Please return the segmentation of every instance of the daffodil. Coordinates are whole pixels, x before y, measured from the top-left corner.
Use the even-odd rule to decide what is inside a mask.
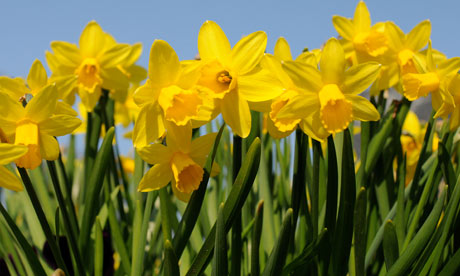
[[[8,143],[0,142],[0,187],[1,187],[15,191],[19,191],[23,190],[23,187],[15,174],[5,167],[3,166],[10,163],[19,158],[27,153],[28,149],[26,146],[9,144]]]
[[[447,91],[445,88],[445,81],[452,75],[456,73],[460,68],[460,58],[457,57],[442,61],[438,64],[435,63],[433,57],[431,47],[431,43],[430,41],[426,55],[426,62],[425,64],[416,57],[414,59],[417,70],[420,73],[408,73],[402,76],[402,84],[404,96],[412,102],[420,97],[426,97],[431,91],[433,109],[438,110],[441,106],[443,102],[447,102],[449,104],[453,104],[453,98]]]
[[[43,158],[47,160],[56,160],[59,155],[59,146],[57,141],[54,136],[61,136],[72,132],[82,122],[75,116],[75,112],[70,108],[66,108],[58,103],[57,99],[58,97],[55,85],[47,85],[31,99],[24,109],[20,102],[14,100],[6,93],[0,91],[0,126],[7,141],[17,145],[22,145],[27,146],[28,150],[25,155],[16,160],[16,164],[20,167],[32,169],[40,165]]]
[[[92,111],[96,104],[101,94],[101,89],[111,90],[124,89],[128,89],[128,77],[126,72],[121,71],[127,68],[125,64],[132,62],[132,45],[116,43],[112,37],[103,31],[101,27],[93,20],[85,28],[80,37],[79,46],[67,42],[55,41],[51,43],[52,53],[47,51],[46,56],[48,64],[53,74],[51,78],[62,90],[60,97],[73,105],[74,91],[77,91],[87,110]]]
[[[258,65],[263,56],[266,47],[267,37],[265,33],[261,31],[252,33],[244,37],[232,48],[225,34],[215,22],[207,21],[201,27],[198,38],[198,48],[202,64],[201,71],[201,75],[198,81],[197,85],[208,91],[210,96],[215,99],[216,104],[215,107],[221,111],[224,120],[232,129],[235,134],[243,138],[249,136],[251,125],[251,116],[248,102],[262,102],[270,100],[280,95],[281,91],[277,88],[271,85],[272,77],[271,73],[266,70],[261,69]]]
[[[166,42],[162,40],[155,40],[151,48],[148,73],[148,78],[145,84],[137,89],[134,94],[134,102],[141,107],[133,132],[133,138],[134,146],[139,148],[148,145],[164,135],[165,131],[165,121],[169,121],[179,126],[183,126],[189,123],[192,119],[201,120],[207,120],[211,117],[201,118],[200,108],[204,105],[203,97],[194,85],[196,82],[198,74],[191,70],[185,70],[180,63],[177,55],[172,47]]]
[[[440,107],[435,115],[436,117],[440,117],[447,118],[450,114],[450,118],[449,127],[452,132],[460,126],[460,75],[457,73],[448,78],[446,82],[446,89],[448,94],[452,97],[453,101],[451,102],[447,101],[443,101]]]
[[[296,61],[285,61],[283,67],[296,86],[303,89],[302,93],[294,98],[279,111],[277,118],[303,119],[303,130],[313,138],[321,141],[330,135],[344,130],[352,120],[369,121],[379,120],[380,115],[373,105],[363,97],[357,95],[370,86],[379,73],[380,65],[373,62],[359,64],[346,69],[346,63],[344,51],[340,43],[334,38],[330,38],[321,53],[320,70],[316,67]]]
[[[171,182],[172,189],[175,195],[182,201],[188,201],[192,192],[198,188],[204,173],[203,167],[215,139],[216,135],[215,133],[205,135],[192,140],[192,131],[191,124],[187,124],[186,126],[178,127],[174,125],[169,126],[166,141],[166,146],[161,144],[150,144],[141,148],[137,148],[137,151],[143,160],[150,164],[154,164],[140,181],[138,190],[142,192],[146,192],[159,189]]]
[[[425,20],[416,26],[406,35],[402,31],[397,25],[392,22],[386,22],[387,33],[390,37],[389,41],[390,49],[396,53],[396,59],[400,69],[400,74],[403,75],[407,73],[418,73],[413,56],[418,53],[421,49],[427,45],[430,38],[431,30],[431,24],[429,20]]]

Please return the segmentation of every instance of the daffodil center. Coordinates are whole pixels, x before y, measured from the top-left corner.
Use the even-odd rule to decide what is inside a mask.
[[[269,114],[270,118],[273,122],[275,126],[279,131],[284,132],[290,131],[294,129],[301,120],[299,119],[287,119],[285,118],[281,119],[277,118],[277,115],[282,108],[296,95],[298,95],[297,91],[292,90],[288,90],[288,91],[284,93],[284,95],[273,101],[271,105],[271,110]]]
[[[84,88],[90,92],[93,92],[96,86],[101,84],[102,83],[102,79],[100,77],[100,67],[96,59],[92,58],[86,58],[78,68],[77,68],[75,73],[78,75],[78,83]]]
[[[173,122],[177,125],[184,125],[188,123],[192,119],[196,118],[198,114],[200,108],[203,102],[201,98],[196,90],[184,90],[177,86],[173,85],[162,89],[160,95],[158,99],[159,103],[163,110],[165,115],[165,119]]]
[[[408,99],[412,101],[417,99],[422,96],[427,96],[429,92],[434,92],[438,90],[440,85],[440,80],[437,74],[433,72],[429,72],[431,73],[417,74],[409,73],[403,76],[403,88],[404,94]]]
[[[201,76],[198,82],[198,85],[205,87],[211,91],[213,97],[218,98],[223,98],[225,94],[229,92],[232,82],[234,78],[219,62],[215,61],[209,63],[202,67],[201,72]]]
[[[28,146],[29,149],[27,153],[16,161],[17,166],[32,169],[36,168],[37,166],[41,164],[41,156],[39,142],[39,132],[38,125],[29,119],[25,119],[18,122],[16,127],[15,140],[15,145],[23,145]]]
[[[418,73],[413,60],[414,52],[408,49],[404,49],[398,53],[398,63],[400,66],[402,75],[409,73]]]
[[[387,51],[388,47],[388,40],[386,36],[381,32],[374,30],[369,31],[371,32],[363,32],[359,33],[354,37],[353,42],[355,49],[361,52],[367,53],[369,55],[375,57],[379,56],[383,54]]]
[[[176,184],[177,189],[181,192],[186,193],[190,193],[198,189],[200,183],[203,177],[204,170],[189,157],[189,155],[182,152],[175,152],[171,160],[171,166]]]
[[[321,107],[320,112],[320,117],[324,128],[330,133],[336,133],[341,131],[347,128],[349,124],[352,120],[352,106],[351,102],[347,100],[342,92],[336,84],[327,84],[320,90],[319,94],[319,98]]]

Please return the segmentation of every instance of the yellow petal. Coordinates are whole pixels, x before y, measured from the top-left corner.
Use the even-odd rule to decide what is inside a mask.
[[[57,62],[59,66],[76,67],[80,64],[82,60],[82,55],[81,57],[80,51],[76,45],[71,43],[60,41],[51,41],[51,47],[55,61]],[[47,55],[48,64],[52,67],[48,58],[52,56]],[[54,73],[55,69],[51,68]]]
[[[57,77],[53,77],[50,82],[52,83],[52,82],[56,83],[56,87],[58,88],[58,98],[61,99],[68,99],[73,95],[75,94],[76,90],[78,77],[74,75],[67,75],[65,76]],[[66,102],[69,104],[74,104],[72,103]]]
[[[350,67],[345,73],[344,81],[341,88],[343,93],[348,94],[358,94],[362,92],[366,89],[371,86],[371,84],[375,81],[379,74],[380,70],[380,64],[373,62],[364,63]]]
[[[278,59],[284,61],[292,60],[292,56],[289,44],[288,43],[284,37],[280,37],[277,41],[274,48],[274,56]]]
[[[212,21],[206,21],[201,27],[199,32],[198,39],[198,49],[201,59],[205,61],[209,60],[216,59],[226,64],[230,56],[231,48],[230,44],[225,34],[222,30],[219,25]]]
[[[146,82],[146,83],[136,89],[133,95],[133,99],[135,103],[139,106],[143,106],[144,104],[156,102],[160,93],[161,89],[162,88],[157,88],[153,87],[152,83],[148,78]]]
[[[417,99],[422,96],[427,96],[429,92],[434,92],[438,91],[440,83],[439,77],[436,73],[414,74],[409,73],[403,76],[402,79],[403,92],[405,97],[412,101]]]
[[[78,88],[78,92],[80,96],[81,101],[85,107],[87,111],[88,112],[92,112],[96,105],[99,99],[102,92],[101,91],[101,87],[99,86],[95,87],[94,91],[89,91],[81,86]]]
[[[268,118],[267,121],[267,129],[271,137],[278,139],[284,138],[290,135],[293,131],[293,130],[283,132],[278,129],[274,124],[274,123],[271,118]]]
[[[26,146],[20,145],[16,145],[5,143],[0,143],[0,166],[8,164],[19,158],[25,154],[27,153],[28,149]]]
[[[117,68],[103,68],[100,73],[102,73],[100,75],[102,79],[102,88],[109,90],[115,90],[128,89],[129,85],[129,80],[127,76]]]
[[[343,48],[336,38],[330,38],[326,43],[322,52],[320,63],[320,69],[322,77],[323,84],[331,84],[329,83],[339,84],[342,82],[345,68],[346,64],[344,51]]]
[[[179,150],[185,153],[189,153],[191,149],[192,134],[192,130],[191,123],[189,123],[183,126],[178,126],[170,122],[166,122],[165,126],[167,130],[166,142],[168,147],[169,148],[175,151]]]
[[[322,88],[318,95],[321,104],[320,115],[321,122],[324,127],[328,132],[332,133],[336,133],[342,131],[347,128],[353,117],[352,110],[352,104],[343,94],[338,87],[334,84],[328,84]]]
[[[319,110],[320,106],[318,95],[315,93],[304,93],[290,100],[284,107],[279,110],[277,117],[279,119],[297,119],[306,118],[318,110]]]
[[[267,41],[267,37],[266,33],[262,31],[258,31],[251,34],[242,38],[232,49],[232,60],[231,69],[236,72],[240,75],[245,74],[253,70],[256,65],[258,65],[263,55],[266,48]]]
[[[81,125],[82,121],[78,118],[74,116],[65,115],[64,113],[59,115],[55,115],[43,121],[39,125],[40,131],[49,135],[54,136],[63,136],[71,133]]]
[[[211,150],[214,145],[214,142],[217,134],[215,133],[210,133],[203,136],[201,136],[193,140],[191,146],[190,156],[196,163],[202,167],[204,166],[207,158],[210,153]]]
[[[345,95],[346,99],[350,101],[352,104],[352,108],[353,118],[354,120],[367,121],[376,121],[380,119],[380,115],[378,111],[376,109],[373,104],[363,97],[356,95]]]
[[[47,75],[46,71],[41,62],[37,59],[38,60],[35,60],[30,69],[27,79],[27,83],[32,92],[31,94],[35,95],[39,90],[47,84]]]
[[[168,184],[172,180],[173,176],[169,163],[160,163],[162,164],[157,164],[150,168],[148,172],[144,175],[139,184],[138,189],[139,192],[147,192],[160,189]]]
[[[159,138],[165,133],[165,129],[163,116],[161,108],[158,104],[147,104],[141,108],[133,130],[133,139],[134,147],[139,148],[145,146],[154,142]]]
[[[42,161],[42,157],[40,151],[40,146],[36,144],[32,145],[28,145],[28,152],[24,155],[15,161],[17,166],[20,167],[28,169],[34,169],[38,167],[41,163]]]
[[[392,50],[397,52],[401,50],[404,46],[403,43],[404,38],[405,40],[405,35],[403,31],[393,22],[390,21],[385,23],[385,31],[389,38],[389,42],[388,40],[389,45]]]
[[[101,53],[105,46],[106,37],[101,27],[94,21],[92,21],[87,24],[80,37],[79,43],[81,54],[85,57],[97,57]]]
[[[249,134],[251,129],[251,115],[247,101],[242,97],[235,91],[230,91],[222,100],[221,108],[224,121],[231,127],[233,133],[245,139]]]
[[[275,98],[279,96],[285,89],[281,82],[268,70],[259,70],[258,72],[241,76],[238,77],[238,91],[247,101],[258,102],[267,101]]]
[[[323,126],[321,122],[320,113],[319,109],[317,112],[316,112],[311,116],[302,120],[299,124],[299,125],[304,132],[305,133],[310,137],[322,143],[330,134]]]
[[[281,85],[282,85],[286,88],[293,86],[293,84],[290,78],[284,70],[280,61],[277,57],[274,56],[269,54],[265,54],[260,63],[261,67],[271,72],[272,75],[276,76],[275,78],[279,79],[281,81]]]
[[[354,28],[353,23],[350,19],[340,16],[334,15],[332,21],[334,26],[336,30],[340,36],[347,40],[353,40]]]
[[[148,74],[146,69],[144,67],[137,65],[134,64],[127,68],[126,69],[126,70],[129,74],[129,80],[134,83],[139,83],[146,79]]]
[[[14,100],[18,100],[19,98],[23,96],[27,93],[29,93],[29,89],[26,86],[23,79],[18,78],[14,78],[14,79],[2,76],[0,78],[0,89],[4,92],[10,95]]]
[[[39,123],[44,120],[50,117],[55,112],[57,101],[58,95],[57,90],[54,84],[52,84],[45,87],[32,98],[28,103],[25,109],[26,117],[34,121],[34,122]]]
[[[437,72],[440,77],[441,77],[456,73],[459,71],[460,67],[460,57],[455,57],[453,58],[452,58],[442,62],[438,65]]]
[[[171,167],[174,177],[176,184],[176,188],[181,192],[186,193],[190,193],[197,190],[203,178],[204,171],[201,166],[197,164],[191,159],[189,155],[182,152],[174,152],[171,162]]]
[[[13,100],[9,95],[1,91],[0,92],[0,128],[8,135],[14,133],[16,126],[16,122],[20,120],[24,117],[25,113],[24,109],[21,104],[17,101]]]
[[[170,162],[168,161],[171,159],[172,155],[171,151],[165,146],[161,144],[150,144],[148,145],[140,148],[136,148],[137,153],[139,154],[141,158],[149,164],[154,164]]]
[[[431,23],[429,20],[425,20],[420,23],[416,26],[407,34],[406,39],[406,43],[407,47],[414,51],[418,51],[427,45],[428,42],[430,38],[431,32]]]
[[[160,40],[155,40],[151,47],[149,63],[148,72],[149,78],[151,81],[151,85],[155,87],[165,87],[174,84],[180,73],[180,67],[181,67],[178,56],[174,50],[166,41]]]
[[[458,108],[456,108],[451,115],[450,119],[450,123],[449,126],[451,131],[453,131],[457,129],[460,125],[460,109]]]
[[[127,59],[131,53],[131,46],[127,44],[117,44],[105,51],[99,60],[100,62],[100,66],[106,68],[114,67],[121,64],[125,64]]]
[[[40,134],[40,150],[42,158],[49,161],[57,160],[59,156],[59,146],[58,142],[53,136],[46,134],[42,133],[44,134]]]
[[[321,78],[321,74],[319,73],[318,69],[314,67],[300,62],[293,61],[283,62],[283,68],[289,76],[295,85],[301,88],[305,89],[310,92],[318,92],[323,85]]]
[[[3,177],[0,177],[0,187],[15,191],[22,191],[23,187],[17,176],[5,167],[0,165],[0,175]]]
[[[370,30],[371,26],[371,21],[370,14],[366,5],[363,1],[360,1],[357,6],[355,10],[353,21],[355,32],[355,33],[362,32],[366,32]]]
[[[130,52],[128,56],[125,60],[124,63],[125,66],[132,66],[139,58],[141,56],[143,47],[141,43],[136,43],[132,45],[128,45],[130,46]]]
[[[64,102],[60,101],[58,101],[56,107],[55,114],[58,115],[67,115],[75,117],[79,115],[78,114],[72,107],[72,106]]]

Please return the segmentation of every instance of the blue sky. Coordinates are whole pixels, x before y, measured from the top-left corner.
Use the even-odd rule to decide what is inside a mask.
[[[317,48],[330,37],[337,35],[330,20],[334,14],[352,17],[357,1],[261,1],[257,0],[237,1],[109,1],[94,1],[3,1],[0,22],[1,35],[0,52],[0,75],[17,76],[26,76],[30,66],[36,57],[44,62],[44,54],[52,40],[59,40],[77,43],[80,34],[87,22],[94,19],[101,25],[104,30],[112,34],[118,41],[127,43],[142,42],[145,50],[138,64],[147,66],[149,49],[154,39],[162,39],[168,41],[177,52],[181,59],[192,59],[197,52],[197,37],[200,26],[206,20],[216,21],[223,29],[233,45],[241,36],[261,29],[268,33],[268,46],[267,51],[271,52],[277,38],[283,36],[288,40],[294,53],[299,53],[304,47]],[[450,57],[460,55],[460,38],[459,34],[460,20],[458,13],[460,5],[457,1],[388,1],[366,1],[373,22],[390,20],[396,22],[406,33],[421,20],[430,19],[433,27],[432,33],[433,47],[442,51]]]

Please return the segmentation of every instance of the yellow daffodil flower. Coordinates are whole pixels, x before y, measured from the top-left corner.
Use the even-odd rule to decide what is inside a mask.
[[[62,136],[71,133],[82,122],[75,116],[75,112],[70,108],[62,108],[66,105],[60,105],[57,101],[58,95],[54,85],[47,85],[38,93],[30,101],[24,108],[20,102],[14,100],[6,93],[0,92],[0,127],[3,131],[6,138],[16,145],[23,145],[28,147],[27,154],[16,160],[16,164],[21,167],[33,169],[39,166],[43,158],[47,160],[56,160],[59,155],[59,146],[57,140],[52,136]]]
[[[200,108],[204,103],[203,97],[197,89],[193,86],[196,82],[198,75],[194,70],[188,70],[184,69],[179,61],[178,57],[173,48],[166,42],[162,40],[155,40],[151,48],[148,73],[148,78],[145,84],[137,89],[134,94],[134,101],[141,108],[133,130],[133,138],[134,146],[139,148],[148,145],[164,135],[165,131],[165,121],[171,122],[179,126],[183,126],[189,123],[193,119],[207,121],[210,117],[201,118]]]
[[[141,148],[137,148],[137,151],[143,160],[150,164],[156,164],[144,175],[139,184],[138,190],[142,192],[146,192],[159,189],[171,182],[173,192],[181,201],[187,201],[194,190],[198,189],[200,183],[203,177],[204,172],[203,168],[216,136],[216,133],[208,134],[192,140],[192,132],[191,123],[185,126],[179,127],[172,125],[168,127],[168,131],[166,139],[166,146],[159,144],[150,144]]]
[[[432,99],[432,104],[434,109],[437,110],[441,107],[443,101],[453,105],[453,98],[446,90],[444,84],[448,77],[456,73],[460,68],[460,58],[457,57],[442,61],[438,64],[435,63],[432,55],[431,42],[429,42],[426,59],[426,65],[415,56],[414,57],[415,64],[419,73],[408,73],[402,76],[402,84],[404,96],[412,102],[420,97],[426,97],[431,91]],[[435,115],[440,117],[440,114]]]
[[[363,97],[357,95],[370,86],[379,73],[380,65],[373,62],[365,63],[353,66],[346,70],[345,53],[340,43],[334,38],[330,38],[326,44],[321,55],[320,70],[310,65],[298,62],[288,61],[284,62],[283,67],[295,85],[303,89],[302,94],[295,97],[279,111],[277,118],[300,118],[304,119],[302,129],[314,139],[321,141],[330,135],[344,130],[352,120],[369,121],[379,120],[380,115],[373,105]]]
[[[215,22],[207,21],[201,27],[198,38],[198,48],[202,64],[201,71],[201,75],[197,85],[207,90],[210,96],[215,99],[217,108],[222,112],[223,119],[232,129],[235,134],[243,138],[249,136],[251,125],[251,116],[248,102],[261,102],[270,100],[278,96],[282,91],[272,86],[271,83],[273,79],[271,73],[266,70],[261,70],[258,65],[263,56],[266,47],[267,37],[265,33],[261,31],[255,32],[244,37],[232,48],[225,34]]]
[[[359,63],[371,60],[375,61],[378,58],[386,54],[389,48],[389,43],[387,35],[385,33],[385,23],[378,23],[372,26],[371,25],[371,20],[369,11],[366,5],[363,1],[360,1],[356,7],[353,19],[346,18],[341,16],[333,16],[333,25],[341,37],[345,40],[351,43],[355,57]]]
[[[18,179],[17,176],[4,166],[10,163],[19,158],[27,153],[28,149],[26,146],[9,144],[2,142],[0,144],[0,187],[1,187],[15,191],[19,191],[23,190],[23,186]]]
[[[447,118],[450,114],[450,118],[449,127],[452,132],[460,126],[460,75],[457,73],[448,78],[446,82],[446,89],[448,93],[452,96],[454,102],[444,101],[443,102],[435,115],[436,117],[440,117]]]
[[[430,38],[431,30],[431,24],[429,20],[425,20],[416,26],[406,35],[397,25],[392,22],[386,22],[387,34],[390,36],[389,43],[391,50],[396,53],[396,59],[400,69],[400,74],[403,75],[409,73],[418,73],[413,57],[416,54],[424,47],[427,45]]]
[[[119,69],[126,68],[127,61],[132,62],[132,45],[116,43],[112,37],[103,31],[101,27],[93,20],[84,29],[80,37],[79,46],[70,43],[59,41],[55,41],[51,43],[52,53],[47,51],[46,56],[49,67],[53,73],[51,78],[62,90],[60,97],[72,105],[74,98],[73,92],[77,91],[87,110],[92,111],[96,104],[101,94],[101,89],[114,90],[128,88],[128,76]]]

